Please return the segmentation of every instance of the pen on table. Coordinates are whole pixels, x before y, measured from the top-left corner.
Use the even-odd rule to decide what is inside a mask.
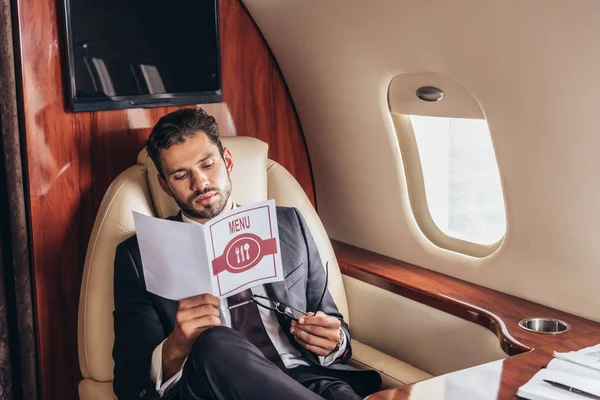
[[[557,382],[544,379],[544,382],[548,383],[556,387],[579,395],[584,396],[588,398],[600,400],[600,396],[583,391]]]

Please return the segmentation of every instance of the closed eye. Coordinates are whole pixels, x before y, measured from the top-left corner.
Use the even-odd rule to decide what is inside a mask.
[[[176,180],[180,180],[184,179],[187,175],[186,173],[182,173],[184,174],[175,175],[174,178]]]

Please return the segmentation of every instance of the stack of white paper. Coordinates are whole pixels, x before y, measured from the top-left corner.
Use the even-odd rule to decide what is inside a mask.
[[[518,390],[517,395],[519,397],[531,400],[584,400],[586,397],[557,387],[546,382],[544,380],[552,381],[593,395],[600,396],[600,353],[600,345],[574,352],[564,353],[555,353],[556,358],[551,361],[546,368],[541,370],[528,382]]]
[[[594,346],[583,349],[579,351],[573,351],[565,353],[554,352],[554,356],[557,358],[568,361],[591,368],[596,370],[600,372],[600,344],[595,346]]]

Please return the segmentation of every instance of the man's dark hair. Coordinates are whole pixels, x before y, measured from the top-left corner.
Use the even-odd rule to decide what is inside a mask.
[[[181,109],[163,116],[153,128],[146,145],[147,151],[157,168],[160,174],[164,177],[159,158],[160,150],[169,148],[173,145],[185,142],[187,138],[196,136],[200,132],[206,134],[211,141],[216,145],[222,158],[224,150],[219,134],[218,125],[214,117],[210,115],[203,109],[199,107],[197,108],[191,108]]]

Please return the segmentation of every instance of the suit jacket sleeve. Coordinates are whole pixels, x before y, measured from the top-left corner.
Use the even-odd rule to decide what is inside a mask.
[[[128,245],[137,239],[133,238],[117,246],[114,269],[114,326],[115,340],[113,350],[113,358],[115,362],[113,388],[118,398],[123,399],[145,399],[157,397],[150,374],[152,355],[154,350],[165,338],[164,328],[146,290],[141,265],[137,266],[131,251],[139,251],[136,241],[134,246]]]
[[[306,243],[308,254],[308,272],[307,295],[307,310],[315,310],[320,300],[326,281],[325,271],[319,254],[317,246],[303,217],[297,209],[294,209],[297,218]],[[338,318],[341,322],[341,326],[346,337],[346,351],[333,363],[344,363],[350,359],[352,354],[349,328],[342,315],[339,311],[328,289],[327,289],[322,301],[321,305],[318,311],[321,311],[326,314]]]

